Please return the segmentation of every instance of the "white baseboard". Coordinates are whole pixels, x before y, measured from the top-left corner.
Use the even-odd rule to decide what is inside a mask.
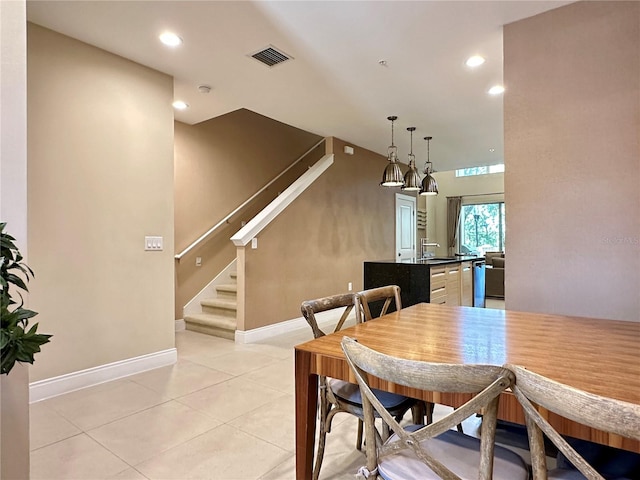
[[[244,344],[249,343],[253,343],[276,336],[294,332],[305,328],[310,328],[304,318],[300,317],[300,318],[290,320],[246,331],[236,330],[235,335],[235,342]]]
[[[298,318],[246,331],[235,330],[235,342],[244,344],[257,342],[280,335],[294,334],[299,333],[303,330],[308,330],[310,333],[310,327],[303,317]],[[342,308],[338,311],[333,311],[323,312],[316,315],[316,319],[319,327],[321,328],[335,325],[342,314]],[[353,310],[345,322],[345,326],[349,326],[355,324],[355,314]]]
[[[30,403],[34,403],[49,398],[74,391],[153,369],[174,364],[177,360],[177,351],[174,347],[169,349],[100,366],[30,383],[29,387]]]
[[[176,319],[175,322],[175,330],[176,332],[180,331],[184,331],[186,328],[186,324],[184,320],[185,319]]]

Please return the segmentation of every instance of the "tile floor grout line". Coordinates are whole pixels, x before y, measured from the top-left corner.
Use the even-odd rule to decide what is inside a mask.
[[[68,437],[63,438],[53,441],[52,442],[38,447],[34,449],[30,450],[30,453],[33,453],[56,444],[63,442],[75,437],[88,434],[85,431],[81,430],[81,431],[68,436]]]
[[[123,458],[109,447],[90,435],[89,432],[83,432],[105,449],[128,465],[131,468],[135,469],[136,465],[139,465],[153,459],[155,457],[161,456],[170,450],[178,447],[212,431],[213,430],[219,427],[224,424],[218,424],[192,437],[186,439],[175,445],[166,448],[136,463],[131,463],[127,460]],[[201,412],[195,412],[201,414]],[[141,472],[138,473],[142,474]]]
[[[295,423],[294,409],[281,404],[288,397],[296,398],[291,366],[295,346],[312,339],[311,331],[306,336],[284,334],[248,347],[237,346],[233,342],[190,331],[176,332],[176,346],[179,364],[197,366],[194,370],[168,367],[147,383],[153,383],[154,389],[141,382],[145,379],[121,378],[114,382],[129,382],[137,387],[126,392],[150,391],[154,394],[137,401],[142,403],[160,396],[164,401],[146,406],[100,425],[85,429],[49,405],[44,405],[39,417],[42,425],[34,425],[34,433],[43,444],[32,452],[32,469],[34,477],[81,478],[101,479],[114,478],[212,478],[210,472],[223,468],[235,478],[269,480],[281,480],[295,477],[295,438],[290,425]],[[150,416],[156,423],[171,418],[170,430],[152,430],[166,436],[146,446],[144,452],[153,452],[146,460],[132,464],[122,458],[108,447],[109,441],[102,443],[91,435],[91,431],[117,422],[124,427],[121,433],[114,425],[115,439],[127,448],[129,440],[120,437],[130,424],[127,419],[172,402],[215,424],[202,432],[189,426],[184,429],[179,416],[164,417],[162,409],[157,416]],[[363,461],[362,453],[354,450],[355,426],[352,418],[345,414],[342,421],[337,417],[332,433],[327,437],[327,449],[321,480],[353,478],[357,464]],[[73,466],[55,466],[61,454],[78,443],[69,443],[69,439],[84,436],[96,447],[95,453],[101,465],[88,465],[71,452],[65,453]],[[268,360],[267,364],[235,374],[213,368],[210,362],[229,354],[234,354],[241,367],[243,355],[250,358],[257,354]],[[231,445],[243,444],[243,440],[252,446],[225,452],[226,439],[217,439],[216,430],[222,428],[220,432],[235,438]],[[233,390],[224,390],[226,384],[248,385],[249,398],[233,398]],[[49,442],[47,438],[54,438],[58,422],[66,429],[78,429],[68,437]],[[241,413],[229,419],[221,420],[208,412],[224,412],[228,406]],[[201,392],[216,387],[229,398],[223,399],[219,396],[208,397]],[[166,448],[163,438],[171,440],[171,435],[186,435],[176,445]],[[213,373],[229,377],[211,384],[202,378]],[[259,395],[252,392],[268,391],[276,397],[263,403]],[[260,409],[270,408],[282,408],[274,415],[261,415]],[[130,438],[139,443],[144,434],[136,424],[136,434]],[[91,394],[108,396],[111,387]],[[65,398],[56,401],[65,411]],[[83,406],[83,401],[72,397],[75,405]],[[196,394],[193,402],[186,403],[185,398]],[[47,424],[49,408],[53,422]],[[210,355],[215,350],[222,351],[219,355]],[[244,402],[239,409],[235,405],[238,401]],[[277,373],[282,368],[282,382]],[[128,465],[126,469],[120,471],[121,464]],[[264,472],[260,468],[274,465]],[[262,374],[268,379],[261,382]],[[210,399],[218,402],[212,406]],[[191,405],[201,405],[203,410]],[[114,464],[119,471],[114,474]],[[271,371],[259,372],[270,367]],[[198,382],[208,383],[202,387]]]

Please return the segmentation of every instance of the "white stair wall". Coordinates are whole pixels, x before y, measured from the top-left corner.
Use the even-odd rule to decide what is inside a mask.
[[[184,320],[186,329],[224,338],[234,340],[237,323],[237,279],[235,271],[227,270],[217,277],[214,281],[189,303],[189,309],[184,308]],[[199,308],[195,306],[196,300]],[[234,260],[231,265],[235,266]]]
[[[236,284],[235,276],[237,260],[235,259],[231,262],[193,298],[183,307],[183,319],[185,315],[192,314],[202,313],[201,305],[200,302],[205,299],[214,298],[218,298],[217,286],[228,284]],[[232,279],[231,274],[235,275]]]

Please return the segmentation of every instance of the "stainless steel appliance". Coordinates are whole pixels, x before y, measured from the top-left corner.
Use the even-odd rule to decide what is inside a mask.
[[[485,308],[485,260],[477,260],[473,262],[473,272],[474,270],[473,283],[474,297],[473,306],[478,307]]]

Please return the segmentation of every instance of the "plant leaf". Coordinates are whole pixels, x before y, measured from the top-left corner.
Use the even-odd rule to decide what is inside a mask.
[[[1,351],[0,374],[8,374],[17,362],[33,363],[35,354],[41,351],[40,346],[50,341],[51,335],[37,333],[38,322],[29,327],[29,320],[37,315],[37,312],[22,307],[24,302],[21,292],[10,288],[13,284],[19,290],[28,291],[27,284],[34,274],[31,268],[22,262],[23,257],[15,245],[15,238],[5,232],[6,222],[0,222],[0,229],[0,298],[0,341]],[[10,311],[11,305],[18,305]],[[19,298],[19,305],[14,298]]]

